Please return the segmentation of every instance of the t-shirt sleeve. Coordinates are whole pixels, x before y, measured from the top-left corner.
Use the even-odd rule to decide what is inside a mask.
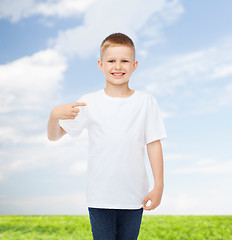
[[[59,120],[59,125],[73,138],[77,138],[87,126],[87,111],[86,107],[88,106],[79,106],[77,108],[81,109],[80,110],[75,118],[76,119]],[[76,101],[79,102],[85,102],[86,104],[87,105],[87,103],[84,97],[82,96]]]
[[[167,137],[166,134],[165,127],[162,119],[161,116],[158,104],[156,100],[153,96],[150,96],[149,100],[148,101],[146,114],[145,129],[145,133],[144,138],[145,144],[147,144],[153,141],[165,139]]]

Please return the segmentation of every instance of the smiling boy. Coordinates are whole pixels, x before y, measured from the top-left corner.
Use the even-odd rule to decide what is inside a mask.
[[[106,82],[106,88],[82,95],[76,103],[62,105],[54,108],[51,112],[48,124],[48,138],[53,141],[57,140],[67,133],[77,138],[86,127],[89,135],[89,153],[87,173],[87,202],[92,232],[94,240],[106,240],[117,239],[136,240],[139,234],[143,210],[153,210],[160,204],[164,185],[163,176],[163,160],[162,149],[160,140],[166,138],[166,134],[164,126],[156,99],[151,94],[138,90],[131,90],[128,84],[131,76],[138,66],[138,62],[135,58],[135,48],[132,40],[123,33],[114,33],[105,38],[101,45],[101,56],[98,65],[100,69],[104,74]],[[145,145],[146,147],[154,178],[154,186],[150,192],[144,157]],[[152,203],[147,206],[149,199]]]

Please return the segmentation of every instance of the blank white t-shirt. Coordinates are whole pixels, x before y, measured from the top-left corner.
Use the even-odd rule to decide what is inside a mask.
[[[121,209],[140,209],[143,205],[142,203],[149,192],[149,184],[145,164],[145,145],[153,141],[166,138],[165,128],[161,118],[159,108],[156,99],[149,93],[137,90],[131,96],[126,98],[114,97],[107,95],[103,89],[83,95],[77,102],[84,102],[88,105],[79,107],[80,111],[74,120],[60,120],[59,124],[71,137],[78,137],[81,133],[83,129],[87,128],[89,137],[89,154],[87,168],[87,207]]]

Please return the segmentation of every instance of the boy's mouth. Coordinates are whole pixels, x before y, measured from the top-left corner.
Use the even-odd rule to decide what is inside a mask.
[[[126,73],[119,72],[110,73],[114,76],[122,76]]]

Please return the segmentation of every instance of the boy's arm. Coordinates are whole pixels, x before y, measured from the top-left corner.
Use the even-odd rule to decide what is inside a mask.
[[[149,159],[151,166],[154,179],[154,187],[150,193],[147,196],[143,202],[143,205],[145,205],[150,199],[151,203],[149,206],[142,206],[146,210],[152,210],[156,208],[160,204],[162,196],[164,184],[163,175],[163,159],[162,148],[160,140],[157,140],[147,144],[147,150]]]
[[[79,109],[75,107],[82,106],[86,106],[86,103],[81,102],[79,103],[72,103],[59,106],[56,107],[52,109],[49,120],[48,119],[47,130],[47,136],[49,140],[54,141],[58,140],[59,139],[66,134],[66,132],[59,124],[59,120],[62,119],[62,120],[67,119],[76,119],[74,118],[78,115]]]
[[[53,118],[51,114],[50,117],[48,121],[47,128],[47,136],[50,141],[55,141],[59,139],[66,134],[66,132],[59,124],[59,119]]]

